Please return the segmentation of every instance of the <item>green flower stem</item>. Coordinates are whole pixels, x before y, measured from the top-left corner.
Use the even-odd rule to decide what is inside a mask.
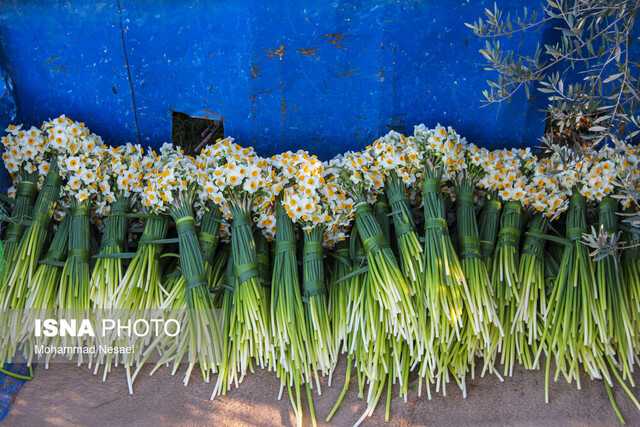
[[[502,203],[494,196],[485,201],[485,203],[481,211],[478,223],[480,228],[479,230],[480,236],[480,248],[481,256],[485,263],[490,275],[493,267],[493,259],[495,247],[498,236],[498,230],[500,222],[500,216],[502,209]]]
[[[175,367],[174,372],[183,354],[187,355],[188,365],[184,380],[185,385],[188,384],[191,371],[198,364],[203,378],[208,383],[211,373],[217,373],[222,357],[222,340],[218,322],[213,311],[213,304],[205,276],[205,268],[201,250],[197,235],[193,213],[193,200],[188,196],[182,196],[178,202],[170,208],[170,213],[176,225],[179,240],[180,264],[182,275],[184,279],[184,298],[188,314],[182,334],[186,334],[184,344],[176,349]]]
[[[337,359],[332,342],[331,330],[327,304],[327,295],[325,285],[324,263],[322,242],[324,229],[320,226],[316,226],[309,230],[304,230],[303,267],[303,279],[304,303],[307,328],[309,332],[308,352],[310,361],[316,380],[317,393],[321,394],[320,383],[317,377],[317,370],[323,375],[328,375],[333,369]]]
[[[502,335],[502,327],[496,311],[496,306],[486,265],[481,259],[479,235],[474,208],[473,191],[474,187],[472,182],[468,179],[463,179],[456,188],[458,239],[461,247],[462,263],[462,269],[467,280],[473,303],[470,306],[469,319],[474,325],[475,338],[469,338],[469,355],[475,354],[478,350],[482,352],[484,359],[484,369],[493,372],[495,353],[491,344],[494,333]]]
[[[518,272],[519,266],[519,251],[522,217],[522,206],[520,202],[510,201],[505,203],[500,222],[500,229],[493,264],[491,279],[497,306],[499,320],[504,329],[504,333],[500,334],[498,330],[493,330],[493,344],[501,354],[500,360],[504,368],[503,375],[512,376],[516,360],[528,368],[532,368],[532,356],[529,348],[526,344],[526,338],[520,330],[513,330],[513,324],[520,294],[520,284]]]
[[[389,315],[385,317],[387,323],[384,330],[389,333],[396,332],[404,338],[412,349],[417,336],[417,324],[415,310],[411,296],[411,290],[400,270],[395,257],[382,233],[380,226],[376,220],[369,205],[361,200],[356,206],[356,226],[364,247],[368,262],[369,270],[368,279],[371,290],[371,295],[376,303]]]
[[[59,174],[59,170],[55,162],[51,162],[51,166],[42,189],[38,194],[33,210],[32,221],[22,236],[14,257],[7,265],[3,282],[0,288],[0,303],[2,309],[22,309],[25,303],[28,286],[31,282],[37,268],[47,238],[50,222],[60,195],[61,180]]]
[[[5,233],[5,238],[3,242],[6,260],[12,261],[19,244],[22,235],[26,227],[24,222],[30,218],[32,213],[37,192],[37,174],[30,174],[23,171],[21,174],[21,179],[16,188],[16,196],[11,215],[11,222],[8,223]]]
[[[618,253],[609,253],[595,261],[595,273],[599,296],[604,295],[606,300],[605,319],[607,328],[606,335],[614,349],[617,358],[612,361],[621,372],[623,380],[629,380],[633,385],[633,366],[635,362],[634,342],[635,334],[631,312],[630,301],[630,293],[627,285],[624,280],[620,257]],[[599,226],[610,235],[616,235],[619,230],[617,214],[617,202],[612,197],[605,197],[599,204]],[[609,345],[608,341],[603,346]]]
[[[214,205],[212,205],[207,208],[202,216],[198,237],[202,253],[202,257],[205,264],[213,264],[216,251],[219,241],[219,232],[222,215],[220,210]]]
[[[255,241],[253,235],[249,209],[232,203],[231,208],[233,219],[231,231],[231,245],[235,276],[238,282],[233,293],[233,302],[229,316],[229,346],[223,355],[225,367],[225,375],[220,374],[212,396],[222,393],[233,383],[241,382],[248,370],[252,368],[254,361],[261,367],[269,367],[273,362],[274,356],[269,329],[268,299],[266,293],[266,289],[262,284],[258,268]]]
[[[126,216],[129,202],[126,198],[120,198],[111,206],[111,213],[104,219],[104,228],[99,255],[105,256],[97,259],[92,272],[90,285],[91,297],[95,307],[100,310],[110,310],[114,308],[116,290],[123,276],[123,259],[109,256],[124,251],[126,242],[128,221]]]
[[[545,274],[545,241],[539,236],[545,233],[549,222],[541,215],[534,215],[528,225],[528,231],[532,233],[527,235],[524,241],[518,272],[520,287],[520,295],[518,299],[518,307],[514,316],[511,331],[517,333],[526,335],[526,345],[531,349],[533,353],[537,353],[543,329],[547,311],[547,294]],[[529,359],[525,359],[527,369],[534,369],[538,367]]]
[[[294,225],[278,199],[276,203],[276,235],[273,274],[271,280],[271,295],[270,318],[271,331],[276,357],[276,374],[280,380],[282,387],[287,387],[290,393],[295,393],[291,400],[298,422],[301,423],[303,410],[300,404],[299,388],[301,384],[312,380],[310,355],[309,354],[310,339],[305,324],[305,315],[297,266],[296,239]],[[295,389],[290,390],[295,383]]]
[[[429,335],[433,341],[432,345],[435,361],[425,357],[420,367],[420,387],[424,378],[429,384],[435,372],[439,375],[443,390],[449,378],[449,372],[453,373],[458,384],[464,384],[464,376],[468,370],[467,353],[463,338],[466,334],[465,330],[469,328],[473,334],[478,328],[477,323],[467,319],[474,319],[474,303],[459,259],[452,242],[447,226],[445,205],[442,194],[439,176],[434,171],[426,170],[422,191],[425,221],[424,256],[424,286],[430,322]],[[464,353],[464,357],[453,357],[460,352]],[[435,371],[434,362],[439,368]]]
[[[261,278],[262,284],[265,288],[269,289],[271,286],[271,282],[272,276],[270,258],[270,246],[269,242],[260,230],[255,230],[254,234],[255,234],[254,238],[256,243],[256,256],[259,274]],[[269,296],[269,290],[264,293]]]
[[[63,267],[58,295],[58,309],[60,318],[75,319],[87,317],[91,308],[90,297],[90,273],[89,260],[90,238],[89,201],[79,202],[75,200],[71,204],[71,220],[68,246],[69,250],[67,259]],[[83,337],[59,337],[63,346],[79,346],[85,344]],[[83,357],[81,353],[77,356],[79,365],[83,362]]]

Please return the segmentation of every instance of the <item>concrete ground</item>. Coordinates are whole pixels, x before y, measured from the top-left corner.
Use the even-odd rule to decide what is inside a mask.
[[[61,426],[197,426],[204,425],[227,426],[269,426],[296,425],[287,400],[277,401],[278,381],[271,372],[258,372],[249,376],[239,388],[214,401],[209,401],[212,385],[203,383],[194,375],[189,387],[182,386],[181,376],[171,376],[165,371],[160,371],[151,376],[143,375],[136,381],[135,395],[128,395],[123,372],[116,370],[104,384],[85,369],[59,363],[48,370],[38,369],[34,380],[25,385],[17,397],[5,424],[16,427]],[[551,404],[544,404],[543,393],[544,380],[542,372],[528,372],[520,370],[501,384],[495,377],[477,379],[469,385],[469,397],[464,400],[457,388],[450,387],[446,397],[436,396],[431,400],[416,398],[415,383],[408,403],[394,398],[391,422],[384,424],[384,401],[380,404],[373,416],[365,421],[364,426],[428,426],[613,426],[618,424],[601,382],[584,381],[582,390],[577,390],[575,386],[560,382],[551,386]],[[330,425],[350,426],[358,419],[365,406],[352,389]],[[315,398],[318,419],[323,420],[340,391],[344,371],[339,368],[333,388],[324,388],[322,397]],[[628,425],[640,425],[640,414],[619,391],[618,400]]]

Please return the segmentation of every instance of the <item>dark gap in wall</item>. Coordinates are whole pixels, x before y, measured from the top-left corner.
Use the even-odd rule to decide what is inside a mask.
[[[172,140],[174,144],[181,147],[186,154],[195,155],[205,145],[215,143],[216,140],[224,137],[224,131],[223,120],[216,120],[203,117],[196,117],[180,112],[174,111],[172,114]]]

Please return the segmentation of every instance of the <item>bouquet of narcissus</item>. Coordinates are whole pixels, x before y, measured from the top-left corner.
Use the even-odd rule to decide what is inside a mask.
[[[67,153],[69,149],[74,149],[81,145],[83,140],[89,136],[90,132],[83,124],[74,122],[63,115],[53,120],[43,124],[44,147],[40,149],[44,151],[41,162],[36,168],[46,175],[31,214],[31,221],[21,237],[19,243],[16,248],[11,250],[13,259],[6,268],[0,295],[2,307],[6,309],[21,309],[24,305],[28,284],[31,280],[37,268],[37,263],[41,256],[46,242],[50,223],[55,208],[59,201],[61,181],[57,155]],[[8,167],[10,171],[20,166],[10,163]],[[28,163],[21,163],[27,171],[32,170]],[[19,152],[15,151],[13,157],[18,158]],[[20,159],[24,159],[24,155],[20,155]]]
[[[217,180],[225,201],[225,212],[231,222],[231,247],[234,274],[237,282],[233,292],[233,304],[226,305],[232,312],[223,314],[228,318],[223,334],[229,342],[225,352],[215,388],[212,397],[218,394],[224,394],[231,384],[240,382],[254,363],[261,367],[270,366],[274,358],[271,336],[269,329],[269,313],[267,290],[263,285],[258,267],[256,249],[252,227],[252,212],[257,203],[257,198],[264,195],[263,189],[270,187],[272,175],[267,161],[257,156],[252,148],[244,148],[234,143],[230,137],[216,143],[210,153],[218,160],[220,176]]]
[[[103,178],[99,183],[99,191],[93,204],[95,220],[101,231],[100,247],[91,273],[90,294],[91,302],[99,317],[110,318],[121,313],[116,313],[118,299],[123,297],[116,294],[125,273],[124,254],[127,242],[129,210],[139,202],[138,195],[142,189],[143,175],[143,160],[144,150],[141,146],[127,143],[121,146],[107,148],[102,163]],[[117,364],[119,355],[101,353],[96,361],[94,370],[95,374],[104,365],[103,379],[105,379],[113,364]],[[100,344],[107,345],[114,343],[111,333],[104,337],[100,336]]]
[[[161,279],[162,273],[160,258],[163,249],[162,242],[168,231],[168,218],[162,210],[166,202],[154,187],[152,181],[157,174],[164,173],[160,169],[161,158],[154,150],[149,150],[140,160],[140,182],[131,187],[132,193],[129,197],[130,202],[140,207],[139,216],[143,223],[143,231],[137,242],[137,249],[123,274],[115,291],[112,306],[116,313],[126,321],[133,317],[150,318],[162,307],[165,293]],[[150,344],[151,335],[140,337],[133,335],[121,343],[125,345],[132,345],[134,349],[132,353],[122,355],[122,363],[126,369],[129,391],[132,392],[133,381],[136,375],[131,373],[132,367],[136,373],[145,363],[145,346]],[[108,359],[105,363],[105,372],[110,368]],[[102,290],[95,295],[106,292]],[[122,225],[114,223],[114,227]],[[123,219],[118,217],[118,221]]]
[[[531,369],[533,358],[526,343],[526,339],[521,329],[513,329],[512,324],[518,306],[517,302],[520,294],[519,267],[519,254],[521,230],[523,219],[523,204],[526,194],[527,172],[532,166],[533,156],[529,150],[500,150],[489,155],[488,151],[483,149],[475,150],[485,174],[479,183],[480,187],[497,195],[503,205],[495,253],[492,257],[491,280],[496,301],[499,319],[503,329],[502,333],[494,328],[492,344],[495,352],[501,353],[501,362],[504,366],[504,375],[512,375],[516,360]]]
[[[27,283],[21,280],[20,271],[14,272],[12,267],[16,262],[15,256],[28,220],[32,218],[34,203],[38,188],[42,185],[49,166],[44,156],[46,140],[45,135],[37,128],[33,127],[24,131],[21,126],[10,125],[7,129],[7,134],[1,138],[5,151],[2,156],[4,164],[12,179],[14,185],[7,191],[13,203],[3,242],[0,242],[0,247],[3,251],[5,263],[3,270],[0,274],[0,306],[4,309],[19,309],[23,307]],[[0,338],[0,367],[5,360],[10,360],[15,352],[19,339],[16,329],[11,325],[20,326],[21,319],[5,311],[0,316],[0,328],[3,332]]]
[[[457,135],[453,129],[448,129],[439,125],[433,130],[429,130],[423,124],[414,128],[414,135],[411,139],[419,147],[423,157],[423,170],[422,195],[425,233],[424,242],[424,284],[429,316],[430,335],[433,340],[436,374],[440,380],[436,382],[445,392],[450,372],[462,390],[466,393],[465,378],[469,369],[469,358],[465,340],[469,336],[476,335],[480,330],[480,320],[457,254],[449,234],[443,184],[463,166],[464,160]],[[426,360],[421,363],[420,378],[429,380],[434,367]]]
[[[345,193],[355,202],[355,226],[362,242],[367,259],[368,269],[367,280],[362,291],[363,301],[359,320],[364,326],[359,332],[362,341],[361,365],[369,386],[367,398],[367,408],[358,423],[373,413],[384,387],[389,370],[388,366],[391,348],[388,344],[392,341],[398,346],[407,345],[409,354],[418,354],[420,349],[418,323],[411,289],[404,277],[390,245],[373,213],[370,203],[375,201],[375,196],[383,186],[383,175],[377,167],[371,154],[366,152],[349,152],[332,160],[327,167],[327,175],[336,181]]]
[[[56,205],[65,203],[73,208],[69,237],[69,254],[64,266],[57,298],[57,308],[60,316],[71,315],[88,309],[89,273],[89,233],[88,202],[96,194],[101,154],[103,149],[101,138],[90,133],[84,125],[62,116],[43,124],[43,131],[46,135],[45,156],[50,163],[44,165],[44,169],[48,169],[47,176],[35,204],[31,221],[16,250],[14,260],[7,272],[3,289],[3,307],[19,310],[24,308],[29,292],[40,292],[36,289],[29,289],[46,242],[50,224]],[[62,201],[60,192],[62,180],[64,176],[64,188]]]
[[[306,153],[300,152],[296,153],[286,152],[271,158],[274,182],[271,188],[274,197],[274,206],[264,206],[268,208],[259,213],[257,224],[264,234],[275,240],[273,271],[271,279],[270,318],[270,328],[275,355],[274,363],[276,374],[280,378],[281,392],[286,387],[296,418],[297,424],[301,425],[303,417],[301,394],[301,386],[309,387],[312,377],[312,348],[309,337],[311,330],[307,328],[298,271],[297,248],[296,249],[297,236],[294,223],[285,210],[283,203],[283,188],[294,185],[296,175],[306,158]]]
[[[152,170],[147,172],[145,179],[145,188],[142,194],[142,204],[156,215],[168,214],[175,223],[178,239],[180,258],[180,278],[171,289],[172,298],[166,301],[164,307],[173,309],[182,308],[181,325],[181,332],[177,337],[167,336],[161,349],[163,354],[157,366],[169,362],[173,364],[174,373],[186,357],[187,366],[184,383],[188,383],[192,370],[198,366],[205,381],[209,380],[210,374],[216,372],[222,360],[222,344],[219,325],[213,310],[213,304],[205,274],[205,267],[195,225],[194,206],[198,189],[196,159],[183,154],[181,150],[165,143],[160,150],[160,155]]]
[[[329,374],[335,365],[337,356],[332,341],[330,323],[328,315],[328,297],[325,280],[323,243],[332,244],[342,236],[341,231],[350,221],[350,217],[353,207],[353,202],[332,180],[325,181],[323,164],[314,157],[308,155],[301,164],[295,177],[295,185],[287,187],[284,194],[283,205],[288,216],[296,223],[301,225],[303,236],[303,281],[302,286],[304,294],[306,318],[310,336],[309,351],[310,361],[314,372],[320,371],[324,375]],[[315,381],[319,391],[320,391],[319,381]]]
[[[452,145],[452,151],[460,156],[461,166],[452,179],[455,187],[456,207],[456,219],[458,238],[462,261],[462,268],[467,281],[472,300],[473,311],[472,315],[477,326],[476,335],[467,339],[468,351],[471,358],[477,353],[482,353],[484,360],[483,372],[487,370],[493,372],[495,354],[492,344],[493,337],[502,335],[502,328],[498,317],[492,288],[486,265],[481,258],[479,232],[475,211],[474,193],[476,185],[485,172],[482,168],[483,159],[482,150],[471,144],[467,143],[464,138],[456,137]]]
[[[33,206],[38,189],[42,186],[43,180],[49,168],[49,163],[45,159],[46,136],[40,129],[33,127],[24,131],[21,126],[10,125],[6,130],[8,134],[2,137],[2,141],[5,151],[2,155],[5,167],[11,176],[13,185],[8,192],[13,198],[14,202],[11,213],[10,221],[7,226],[3,242],[5,259],[11,261],[17,248],[26,225],[27,220],[31,218]]]
[[[97,309],[108,310],[114,308],[116,292],[124,273],[123,260],[119,255],[125,248],[127,236],[127,227],[129,210],[137,201],[135,196],[140,193],[142,187],[144,150],[141,146],[127,143],[121,146],[107,148],[103,162],[103,179],[99,184],[99,191],[94,206],[95,212],[100,221],[101,229],[101,236],[100,249],[91,275],[91,300]]]
[[[199,221],[198,236],[205,266],[205,275],[209,288],[213,289],[220,280],[224,271],[224,265],[215,258],[220,240],[220,232],[223,221],[222,214],[223,196],[216,182],[222,172],[217,167],[216,157],[211,154],[212,146],[205,146],[196,158],[198,197],[196,201],[196,211]]]
[[[415,186],[422,173],[422,154],[414,140],[406,138],[400,134],[392,131],[383,137],[377,140],[368,148],[376,162],[376,166],[384,173],[384,190],[390,206],[399,255],[401,268],[415,296],[420,341],[428,336],[426,314],[427,299],[423,285],[424,273],[424,262],[422,250],[412,211],[406,186]],[[425,346],[421,341],[420,345]]]
[[[538,356],[543,349],[547,352],[545,394],[547,401],[551,361],[555,362],[556,370],[555,379],[561,374],[570,382],[574,380],[580,381],[580,366],[592,378],[604,378],[610,386],[611,380],[606,364],[606,354],[610,348],[606,338],[605,311],[606,295],[599,295],[595,279],[594,265],[589,255],[587,246],[581,241],[583,234],[587,232],[587,206],[585,198],[579,191],[580,184],[586,175],[592,162],[591,153],[576,153],[564,147],[552,147],[551,157],[560,175],[559,180],[565,192],[570,195],[569,205],[565,221],[565,231],[566,239],[558,274],[553,284],[553,288],[547,304],[547,315],[543,337],[543,344],[538,350]]]
[[[583,178],[579,188],[586,201],[597,206],[598,216],[598,228],[592,227],[592,234],[583,237],[583,241],[593,249],[592,256],[594,260],[597,298],[597,304],[604,315],[605,335],[600,335],[603,340],[601,346],[605,349],[612,347],[617,357],[611,357],[611,351],[607,352],[610,360],[610,369],[619,371],[623,379],[633,384],[633,370],[636,359],[634,348],[636,331],[634,327],[629,287],[624,281],[622,265],[618,244],[621,232],[619,224],[619,202],[613,197],[614,183],[626,174],[626,169],[635,170],[640,166],[631,160],[622,146],[617,148],[605,146],[594,154],[589,168]]]
[[[555,171],[553,161],[547,158],[537,162],[525,189],[526,205],[531,213],[530,219],[527,225],[518,270],[518,280],[520,287],[517,309],[511,320],[512,324],[510,332],[505,329],[505,333],[525,334],[526,338],[526,346],[517,349],[519,354],[537,353],[547,314],[547,290],[545,272],[545,252],[546,233],[551,222],[559,217],[567,208],[569,194],[561,189],[559,181],[560,175]],[[522,358],[527,368],[532,369],[538,367],[528,357]]]
[[[328,165],[327,170],[354,202],[357,230],[363,243],[368,262],[369,273],[368,278],[375,301],[384,313],[385,320],[379,332],[398,334],[412,346],[416,339],[417,323],[414,305],[411,296],[411,290],[400,269],[396,258],[382,232],[380,225],[374,217],[371,205],[375,200],[375,193],[383,187],[383,175],[375,166],[374,158],[368,152],[348,152],[331,160]]]
[[[62,270],[60,284],[58,292],[58,310],[60,318],[71,318],[86,317],[91,309],[90,296],[90,211],[100,189],[99,183],[103,180],[101,163],[105,154],[105,148],[100,137],[91,134],[79,140],[77,144],[69,144],[66,151],[58,155],[57,161],[60,169],[60,174],[64,182],[62,202],[69,207],[70,223],[68,249],[68,255]],[[62,337],[63,345],[73,344],[77,345],[82,342],[81,338],[70,337],[69,339]],[[78,362],[83,362],[80,355]]]
[[[410,366],[426,360],[426,365],[431,365],[433,360],[432,351],[433,343],[427,318],[427,297],[424,285],[424,264],[423,251],[415,224],[409,198],[410,194],[405,186],[414,186],[422,173],[422,154],[414,139],[409,139],[396,132],[392,131],[366,148],[375,160],[377,166],[384,175],[384,194],[379,197],[388,202],[390,212],[387,219],[392,219],[395,241],[399,254],[401,269],[411,288],[417,316],[417,332],[416,339],[417,351],[412,353],[406,344],[393,339],[392,352],[392,364],[388,379],[399,384],[401,397],[407,398]],[[386,395],[389,403],[390,395]]]

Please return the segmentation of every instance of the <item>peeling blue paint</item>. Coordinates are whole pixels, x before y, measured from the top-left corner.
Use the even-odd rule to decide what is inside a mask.
[[[482,44],[463,25],[479,16],[493,1],[436,0],[426,1],[342,0],[327,2],[274,0],[186,1],[64,1],[34,0],[5,2],[0,7],[0,37],[6,66],[14,81],[19,120],[33,125],[63,112],[86,123],[112,144],[136,140],[138,131],[142,142],[156,145],[170,139],[171,111],[224,119],[225,132],[238,138],[239,143],[252,144],[263,154],[303,147],[327,158],[346,149],[361,147],[391,128],[408,132],[418,122],[452,124],[472,141],[486,146],[533,145],[545,127],[539,98],[528,101],[521,96],[499,107],[480,108],[480,98],[487,79],[478,50]],[[529,34],[526,39],[513,41],[525,48],[553,35],[547,30]],[[510,10],[519,9],[527,0],[510,1]]]

